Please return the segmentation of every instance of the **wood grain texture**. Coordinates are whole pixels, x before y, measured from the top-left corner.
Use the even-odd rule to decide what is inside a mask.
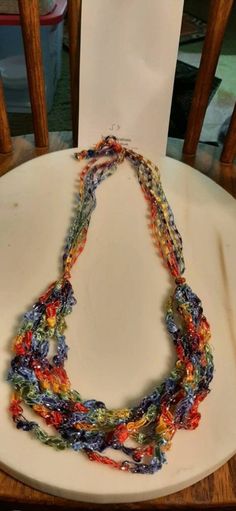
[[[79,85],[80,75],[79,77],[80,69],[80,44],[81,22],[81,18],[82,0],[68,0],[68,19],[69,41],[70,72],[71,98],[72,112],[72,122],[73,144],[74,148],[78,146],[79,112]]]
[[[42,59],[42,55],[40,37],[39,8],[39,4],[38,0],[18,0],[21,25],[24,45],[28,82],[31,104],[36,147],[48,147],[48,132],[47,115],[44,78]]]
[[[207,30],[202,52],[201,60],[194,91],[193,98],[189,115],[188,120],[183,151],[186,154],[192,155],[195,154],[201,131],[207,107],[213,79],[214,77],[223,39],[226,27],[234,1],[235,0],[211,0],[208,17]]]
[[[0,153],[6,154],[11,152],[12,150],[12,145],[11,140],[10,131],[7,114],[5,106],[3,87],[2,81],[0,76]]]
[[[234,486],[235,482],[236,464],[236,456],[214,473],[193,486],[174,494],[154,500],[127,504],[94,504],[78,502],[64,499],[56,497],[34,490],[4,473],[0,470],[0,498],[1,510],[5,504],[13,504],[18,506],[21,510],[28,509],[41,510],[46,508],[55,509],[76,509],[86,511],[98,511],[107,509],[107,511],[139,511],[174,510],[195,509],[199,510],[206,509],[217,509],[221,511],[222,508],[232,509],[236,509],[236,496]]]
[[[39,511],[47,509],[54,510],[63,510],[75,509],[86,511],[98,511],[102,510],[113,511],[136,511],[175,510],[201,510],[205,509],[231,511],[236,510],[236,455],[227,463],[208,477],[188,488],[177,493],[158,499],[132,504],[110,504],[105,505],[84,503],[71,501],[56,497],[34,490],[4,473],[0,470],[0,510],[14,509]],[[222,165],[219,161],[220,149],[200,143],[195,156],[182,156],[183,141],[169,138],[167,154],[196,168],[219,184],[236,198],[236,165]],[[0,175],[26,161],[46,152],[46,149],[34,149],[32,134],[24,137],[13,138],[14,154],[0,157]],[[50,133],[49,151],[53,151],[70,146],[70,133]]]
[[[220,160],[223,163],[231,164],[233,161],[236,155],[236,105],[235,103],[234,109],[228,130],[224,144],[224,145]]]

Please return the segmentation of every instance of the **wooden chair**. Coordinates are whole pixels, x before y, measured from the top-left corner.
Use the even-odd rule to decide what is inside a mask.
[[[209,99],[211,88],[219,57],[225,31],[227,23],[235,0],[211,0],[210,8],[208,18],[207,31],[203,47],[201,61],[194,92],[193,99],[189,116],[183,149],[183,153],[187,155],[192,155],[196,153],[198,143]],[[232,163],[236,153],[236,107],[235,107],[220,159],[224,163]]]
[[[22,32],[24,44],[28,83],[31,103],[35,143],[36,148],[48,149],[49,144],[49,137],[47,119],[47,114],[41,49],[40,42],[40,29],[39,6],[38,0],[18,0]],[[71,93],[71,98],[73,106],[72,115],[73,144],[77,147],[78,133],[78,116],[79,94],[79,70],[80,36],[80,26],[81,0],[68,0],[68,11],[69,37],[70,43],[69,47],[70,61]],[[8,154],[12,152],[12,145],[8,120],[4,102],[3,86],[0,78],[0,154]]]
[[[236,196],[236,191],[232,176],[235,171],[232,162],[235,155],[236,139],[236,108],[233,113],[230,126],[221,156],[221,160],[224,165],[218,163],[217,171],[212,163],[215,158],[212,146],[208,154],[208,162],[202,165],[200,156],[205,150],[201,146],[197,149],[200,134],[208,101],[212,81],[215,71],[226,26],[233,4],[233,0],[211,0],[211,4],[207,32],[198,76],[183,149],[183,155],[181,156],[182,147],[180,143],[169,142],[169,153],[173,156],[188,162],[222,184],[228,191]],[[19,0],[20,13],[24,43],[35,139],[36,150],[31,145],[24,160],[32,158],[50,150],[50,139],[48,131],[40,39],[40,33],[38,0]],[[136,503],[135,509],[141,511],[152,509],[184,509],[188,508],[201,509],[226,507],[232,509],[236,504],[236,493],[234,485],[236,469],[236,457],[232,459],[212,475],[200,482],[176,494],[146,503]],[[3,509],[43,509],[48,506],[52,509],[72,509],[95,510],[101,506],[72,502],[41,493],[26,486],[0,471],[0,501]],[[78,133],[79,79],[79,58],[81,6],[81,0],[68,0],[68,16],[70,43],[70,65],[72,110],[73,144],[77,147]],[[15,156],[17,147],[12,144],[6,110],[4,105],[3,88],[0,81],[0,174],[6,172],[23,161]],[[118,507],[131,511],[134,507],[130,504]],[[109,505],[109,509],[118,509],[117,505]]]
[[[223,149],[202,143],[198,143],[207,107],[212,84],[216,69],[227,24],[234,4],[234,0],[211,0],[209,10],[206,36],[203,47],[200,65],[198,73],[186,130],[185,139],[183,142],[176,139],[168,140],[167,153],[168,155],[184,162],[199,170],[219,184],[236,198],[236,165],[234,161],[236,154],[236,104],[234,107],[228,132],[224,142]]]

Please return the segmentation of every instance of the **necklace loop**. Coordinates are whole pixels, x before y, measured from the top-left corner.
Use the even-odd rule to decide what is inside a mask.
[[[8,375],[8,379],[14,390],[9,410],[17,428],[28,431],[43,443],[58,449],[72,448],[76,451],[82,451],[90,460],[99,462],[120,470],[135,473],[153,473],[161,469],[175,433],[180,429],[195,429],[200,421],[199,405],[207,395],[213,375],[213,360],[210,345],[210,327],[203,313],[201,301],[191,289],[182,275],[185,269],[182,239],[175,223],[173,214],[162,187],[160,174],[157,166],[132,150],[123,147],[115,137],[107,136],[94,147],[75,154],[77,160],[85,159],[86,163],[81,173],[75,215],[70,227],[64,250],[61,275],[25,314],[14,341],[14,355]],[[175,283],[175,288],[168,301],[165,316],[166,329],[176,349],[177,361],[169,376],[151,392],[130,408],[108,409],[104,403],[96,399],[84,400],[76,390],[72,389],[64,365],[67,358],[68,348],[64,333],[66,326],[65,317],[71,313],[76,301],[70,281],[72,268],[85,246],[91,216],[96,204],[95,190],[102,181],[113,174],[117,167],[126,158],[134,168],[149,209],[151,230],[160,248],[160,253],[169,272]],[[28,406],[56,430],[56,434],[49,435],[37,422],[26,419],[24,411]],[[102,454],[108,448],[118,450],[128,459],[117,461]],[[52,358],[48,355],[50,341],[56,342],[56,353]],[[135,447],[129,445],[129,439],[135,442]]]

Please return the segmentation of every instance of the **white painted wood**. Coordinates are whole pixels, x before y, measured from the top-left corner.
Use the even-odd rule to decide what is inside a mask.
[[[76,179],[81,165],[73,159],[72,149],[46,155],[23,164],[0,179],[0,283],[1,336],[0,377],[1,406],[0,437],[0,465],[6,471],[34,487],[56,495],[92,502],[127,502],[149,499],[177,491],[199,480],[212,472],[234,454],[236,447],[236,409],[235,405],[236,373],[235,303],[236,299],[236,243],[235,234],[236,204],[234,199],[222,189],[203,175],[182,163],[166,157],[159,161],[164,188],[174,212],[177,224],[183,237],[187,281],[202,300],[205,313],[212,327],[212,339],[216,371],[211,393],[201,406],[202,420],[196,431],[180,431],[175,435],[172,448],[167,455],[169,461],[158,474],[145,476],[123,473],[88,461],[81,453],[56,451],[39,443],[28,434],[15,429],[7,412],[10,390],[6,376],[11,357],[10,347],[22,314],[58,275],[63,243],[73,208],[73,195],[76,190]],[[103,183],[97,191],[97,207],[92,218],[86,247],[71,275],[78,302],[68,320],[67,338],[70,347],[69,358],[66,366],[74,387],[80,390],[84,398],[95,398],[103,400],[110,406],[129,405],[141,397],[169,372],[175,360],[174,352],[163,324],[163,305],[171,289],[171,284],[167,273],[155,252],[147,226],[146,205],[133,171],[125,162],[113,176]]]

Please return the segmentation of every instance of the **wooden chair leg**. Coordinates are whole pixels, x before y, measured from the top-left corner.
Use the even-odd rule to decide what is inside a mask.
[[[234,1],[235,0],[211,0],[208,18],[207,31],[203,47],[200,65],[195,87],[192,103],[188,120],[183,151],[184,154],[193,155],[196,151],[204,119],[213,80],[217,64],[226,27]]]
[[[10,153],[12,150],[12,145],[9,126],[7,114],[5,106],[4,97],[3,86],[2,81],[0,76],[0,153],[5,154]]]
[[[233,113],[231,119],[227,134],[224,142],[223,149],[221,155],[220,161],[223,163],[231,164],[236,156],[236,104],[235,104]]]
[[[72,122],[73,144],[74,148],[78,146],[78,130],[79,108],[79,84],[80,62],[80,40],[81,22],[81,18],[82,0],[68,0],[68,17],[69,39],[70,70],[71,92],[71,100]]]
[[[25,54],[28,81],[31,104],[36,147],[48,147],[48,132],[47,115],[45,89],[40,38],[40,21],[38,0],[18,0],[22,32]]]

